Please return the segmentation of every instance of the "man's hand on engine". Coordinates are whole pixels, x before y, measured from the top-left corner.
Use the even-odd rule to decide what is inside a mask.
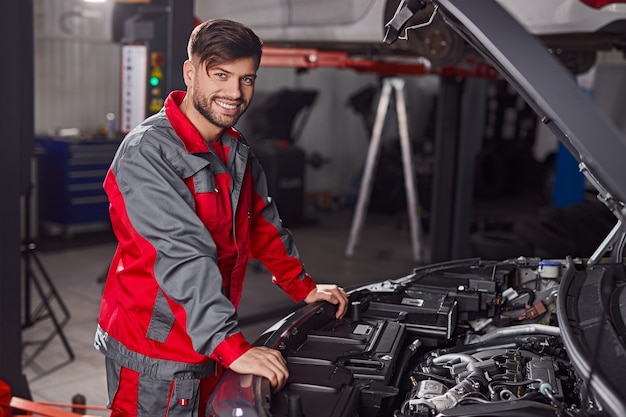
[[[315,289],[312,290],[304,300],[308,304],[318,301],[327,301],[338,306],[336,318],[340,319],[346,314],[348,302],[348,297],[344,289],[333,284],[318,284]]]

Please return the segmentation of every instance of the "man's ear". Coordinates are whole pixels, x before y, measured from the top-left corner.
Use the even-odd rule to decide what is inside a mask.
[[[187,87],[189,87],[193,86],[193,81],[196,68],[195,67],[191,61],[192,60],[186,60],[183,64],[183,75],[184,81]]]

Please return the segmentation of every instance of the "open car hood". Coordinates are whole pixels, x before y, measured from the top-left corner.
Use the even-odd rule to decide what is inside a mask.
[[[456,416],[602,416],[621,417],[626,415],[626,308],[626,270],[622,258],[624,242],[623,203],[626,199],[626,140],[578,87],[571,73],[493,0],[404,0],[389,25],[386,41],[393,41],[416,11],[430,4],[512,84],[576,158],[583,173],[597,189],[599,197],[616,216],[616,226],[589,259],[546,260],[523,257],[501,261],[461,260],[417,268],[410,275],[350,289],[350,313],[342,320],[334,320],[335,307],[324,302],[303,307],[277,323],[255,342],[279,350],[287,358],[290,374],[285,390],[272,394],[265,379],[226,372],[210,401],[210,411],[217,416],[266,417],[270,416],[397,417]]]
[[[445,20],[487,59],[533,108],[540,118],[569,150],[579,162],[581,168],[604,197],[614,199],[619,208],[617,215],[621,220],[621,210],[626,199],[626,166],[623,162],[623,157],[626,153],[626,139],[608,120],[577,85],[573,76],[547,51],[542,43],[523,29],[497,2],[489,0],[442,0],[436,2]]]

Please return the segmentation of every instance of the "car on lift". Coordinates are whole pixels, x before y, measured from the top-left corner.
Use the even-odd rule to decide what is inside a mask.
[[[397,8],[399,0],[269,0],[256,0],[252,2],[240,2],[216,0],[199,0],[194,3],[196,17],[201,20],[213,18],[228,18],[240,21],[252,27],[267,44],[284,46],[311,47],[347,51],[359,54],[399,54],[426,58],[434,67],[457,66],[474,57],[473,50],[434,12],[432,3],[413,16],[407,27],[429,22],[413,32],[406,42],[386,46],[381,41],[384,35],[384,24],[390,20]],[[584,72],[594,64],[597,50],[622,49],[626,46],[626,0],[498,0],[529,32],[540,37],[547,47],[561,59],[575,73]]]
[[[349,312],[341,321],[334,318],[336,306],[321,302],[299,308],[263,333],[255,343],[279,350],[287,361],[290,374],[284,389],[272,393],[267,379],[226,371],[210,400],[210,413],[215,416],[357,417],[446,417],[507,416],[619,417],[626,416],[626,267],[622,253],[626,239],[624,224],[626,193],[626,140],[581,90],[565,68],[495,0],[431,0],[445,22],[469,44],[479,51],[519,93],[577,159],[581,170],[596,189],[598,197],[616,217],[615,227],[589,258],[542,259],[530,256],[491,261],[478,258],[458,260],[420,267],[406,275],[349,289]],[[411,0],[404,0],[387,27],[386,42],[393,42],[403,31],[408,20],[420,10],[410,10]]]

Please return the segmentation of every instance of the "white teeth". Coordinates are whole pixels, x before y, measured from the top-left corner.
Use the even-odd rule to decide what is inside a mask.
[[[225,103],[218,101],[215,102],[220,106],[226,109],[232,110],[237,108],[237,105],[233,105]]]

